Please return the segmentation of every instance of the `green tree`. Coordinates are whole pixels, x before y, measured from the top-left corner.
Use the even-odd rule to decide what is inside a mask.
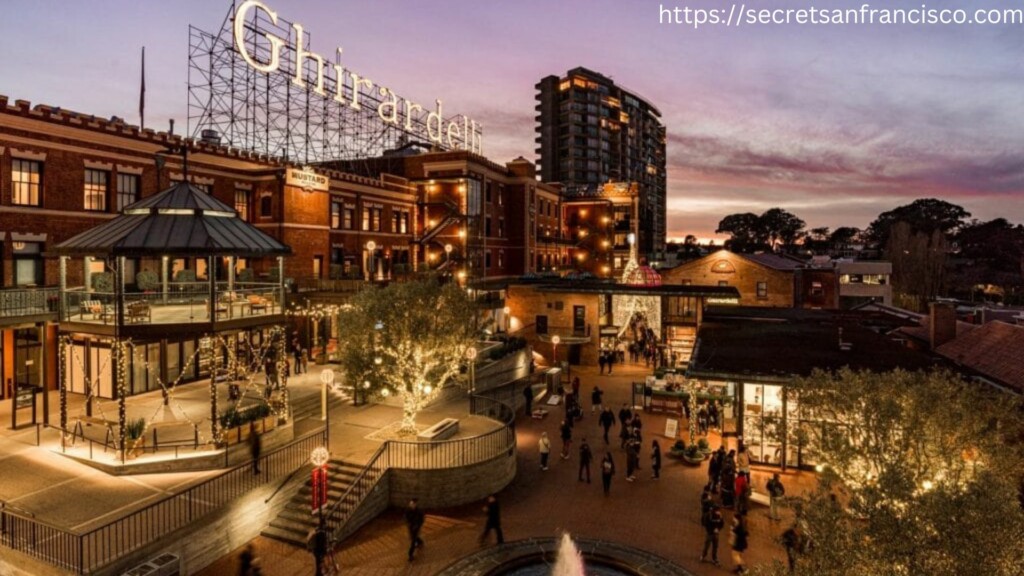
[[[735,252],[745,252],[757,249],[762,243],[759,216],[753,213],[739,213],[726,216],[720,222],[715,232],[731,234],[731,239],[727,242],[729,248]]]
[[[339,340],[340,360],[348,381],[358,391],[384,397],[395,393],[401,397],[403,408],[402,433],[414,433],[416,415],[437,392],[459,374],[474,335],[473,324],[474,307],[464,291],[454,283],[440,284],[435,277],[429,276],[391,284],[384,288],[369,288],[360,293],[339,314],[339,324],[342,328]]]
[[[968,211],[958,205],[932,198],[916,200],[910,204],[901,206],[881,214],[869,226],[867,235],[881,247],[886,246],[892,227],[898,222],[905,222],[909,224],[913,232],[929,234],[937,230],[944,235],[956,234],[971,215]]]
[[[923,311],[926,303],[938,296],[944,284],[946,272],[946,265],[949,248],[945,235],[938,229],[927,232],[914,231],[909,223],[900,221],[893,226],[887,242],[885,253],[893,265],[892,279],[894,291],[900,305],[918,311]]]
[[[908,575],[950,576],[968,574],[1008,576],[1020,573],[1020,560],[1024,555],[1024,510],[1016,497],[1022,466],[1020,399],[945,371],[873,373],[842,370],[834,374],[818,371],[787,386],[787,401],[797,403],[809,441],[805,452],[823,467],[816,492],[793,501],[810,544],[799,557],[797,575]],[[782,574],[788,572],[778,563],[757,568],[759,574]]]

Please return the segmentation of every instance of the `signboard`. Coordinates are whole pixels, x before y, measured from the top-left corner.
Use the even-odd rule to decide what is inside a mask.
[[[671,418],[666,419],[665,431],[664,436],[671,438],[676,438],[678,434],[678,430],[679,420]]]
[[[329,190],[330,179],[326,176],[318,174],[312,171],[303,170],[298,168],[288,168],[286,172],[286,185],[299,187],[308,192],[316,191],[325,192]]]
[[[17,389],[15,397],[15,409],[33,408],[35,393],[35,387],[29,386],[22,386]]]
[[[213,34],[190,26],[189,53],[189,131],[195,138],[206,131],[226,145],[300,163],[311,163],[374,157],[413,141],[446,150],[465,150],[482,154],[482,127],[475,121],[462,115],[445,115],[442,99],[412,100],[348,67],[347,54],[340,46],[332,50],[316,47],[303,25],[288,21],[266,0],[233,1],[220,29]]]

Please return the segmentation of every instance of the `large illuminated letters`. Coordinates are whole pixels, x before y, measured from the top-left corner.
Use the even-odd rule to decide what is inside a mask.
[[[271,73],[278,69],[280,61],[280,48],[284,45],[285,41],[273,35],[265,35],[271,46],[270,50],[271,54],[270,61],[265,64],[259,62],[250,55],[245,45],[245,17],[250,9],[259,8],[266,12],[270,18],[272,23],[277,24],[277,13],[258,0],[247,0],[238,7],[235,15],[233,28],[235,44],[244,61],[256,70],[266,73]]]
[[[301,25],[293,23],[290,38],[296,38],[297,46],[291,46],[286,39],[268,32],[259,33],[269,44],[268,62],[261,62],[246,45],[246,20],[252,11],[263,11],[274,25],[278,26],[278,14],[260,0],[244,0],[234,13],[233,34],[236,49],[244,61],[253,69],[266,74],[280,71],[282,49],[294,50],[292,84],[355,110],[362,110],[364,101],[376,106],[376,114],[382,122],[402,129],[434,143],[481,153],[481,145],[478,124],[464,117],[461,125],[456,121],[446,121],[442,114],[442,100],[435,100],[435,110],[427,110],[415,102],[398,97],[395,92],[383,86],[376,86],[372,80],[345,68],[339,63],[327,64],[322,56],[303,47],[305,31]],[[315,63],[315,81],[311,87],[307,84],[306,64],[310,59]],[[326,89],[327,81],[333,73],[334,84],[333,93],[328,95]],[[337,51],[339,62],[344,51],[339,47]]]

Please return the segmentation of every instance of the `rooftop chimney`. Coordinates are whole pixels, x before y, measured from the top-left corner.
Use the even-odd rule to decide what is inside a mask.
[[[930,305],[930,319],[929,336],[930,346],[932,350],[956,338],[956,324],[957,320],[954,306],[950,303],[942,302],[932,302]]]

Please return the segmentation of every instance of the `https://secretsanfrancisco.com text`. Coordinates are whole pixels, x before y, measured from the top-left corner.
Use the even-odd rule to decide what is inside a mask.
[[[810,4],[798,7],[769,7],[752,0],[748,2],[702,2],[703,6],[689,5],[659,5],[659,23],[681,25],[697,29],[708,26],[740,27],[746,26],[801,25],[817,26],[824,25],[929,25],[938,26],[961,25],[1024,25],[1024,6],[1015,8],[953,7],[945,5],[934,7],[927,4],[892,6],[863,3],[837,8],[834,2],[827,2],[831,6],[817,6]]]

